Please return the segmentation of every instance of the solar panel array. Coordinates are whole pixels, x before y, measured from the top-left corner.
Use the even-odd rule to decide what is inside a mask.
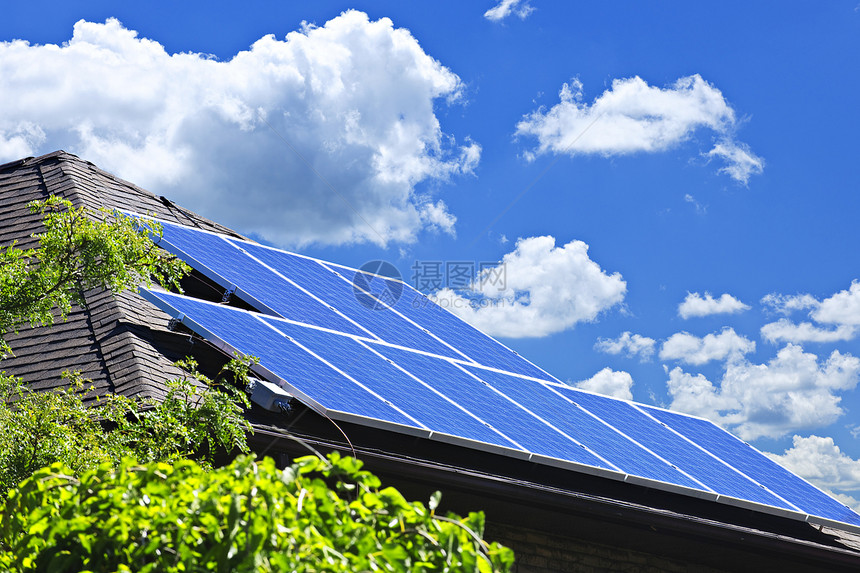
[[[259,373],[278,383],[307,406],[327,416],[588,473],[810,521],[860,530],[860,515],[788,471],[742,441],[707,420],[578,390],[562,383],[522,357],[435,304],[408,284],[230,237],[163,222],[162,246],[259,311],[252,312],[157,290],[142,291],[148,299],[205,338],[225,349],[260,358]]]

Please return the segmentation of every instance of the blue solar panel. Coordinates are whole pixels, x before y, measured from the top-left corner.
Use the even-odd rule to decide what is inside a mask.
[[[598,420],[542,384],[509,375],[476,368],[467,368],[474,374],[521,404],[535,408],[540,416],[600,455],[623,472],[688,487],[701,489],[701,485],[681,473],[615,430]]]
[[[575,463],[579,469],[617,477],[636,476],[645,484],[675,491],[699,490],[710,499],[734,498],[772,512],[786,511],[801,519],[807,513],[819,522],[833,521],[860,527],[860,516],[708,421],[584,392],[559,384],[551,376],[434,303],[405,283],[198,230],[165,223],[163,244],[226,288],[235,285],[250,304],[290,320],[235,309],[167,293],[145,291],[145,295],[168,312],[187,315],[186,323],[204,336],[260,359],[263,367],[290,386],[294,394],[321,413],[493,451],[554,464]]]
[[[386,400],[395,405],[432,431],[510,448],[517,446],[469,414],[391,364],[359,342],[350,338],[288,323],[281,320],[266,318],[265,321],[330,363],[335,364],[348,375]]]
[[[262,365],[296,389],[327,409],[417,427],[414,421],[311,355],[251,313],[190,298],[166,293],[148,291],[150,296],[159,299],[177,311],[184,314],[217,338],[243,354],[257,357]]]
[[[528,451],[542,455],[607,469],[616,469],[579,445],[571,441],[504,397],[493,391],[483,382],[476,379],[450,362],[412,352],[392,348],[376,344],[376,349],[394,362],[429,384],[508,436],[516,436],[516,441]]]
[[[376,277],[370,283],[377,292],[384,293],[381,299],[403,315],[457,349],[478,364],[489,366],[515,373],[547,380],[554,380],[551,376],[521,357],[516,353],[467,323],[449,311],[444,309],[408,284],[398,281]],[[335,265],[327,265],[341,275],[349,272]]]
[[[649,449],[703,484],[716,493],[745,499],[787,509],[795,509],[753,482],[677,434],[666,428],[624,401],[570,389],[559,389],[560,392],[640,443],[646,444]]]
[[[648,413],[710,451],[758,482],[766,485],[802,511],[814,515],[860,526],[860,516],[850,509],[777,464],[734,436],[708,421],[650,407],[641,406]]]
[[[238,241],[232,241],[257,259],[288,277],[304,288],[314,293],[327,303],[341,312],[383,340],[411,348],[446,356],[464,358],[458,352],[440,342],[429,334],[389,310],[372,308],[357,299],[350,278],[345,279],[317,261],[277,250]],[[269,295],[273,297],[279,296],[276,292]]]
[[[164,222],[162,240],[170,245],[172,251],[186,259],[190,258],[196,262],[195,266],[209,272],[209,276],[225,288],[237,286],[255,300],[264,302],[272,311],[285,318],[312,324],[352,334],[368,336],[366,332],[301,290],[291,283],[244,254],[241,250],[220,236]],[[274,297],[270,294],[278,292],[279,296]]]

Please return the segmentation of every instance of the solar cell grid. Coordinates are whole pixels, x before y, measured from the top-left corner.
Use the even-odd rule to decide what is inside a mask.
[[[257,357],[263,366],[291,385],[293,389],[310,398],[314,405],[321,405],[324,409],[342,412],[362,417],[369,417],[409,426],[416,426],[415,422],[316,358],[254,315],[248,312],[167,293],[147,291],[149,297],[161,301],[189,318],[217,339],[224,342],[243,354]]]
[[[236,245],[225,240],[222,236],[163,222],[163,242],[169,244],[171,252],[196,262],[194,266],[227,289],[237,285],[241,291],[240,296],[247,293],[248,303],[259,302],[272,311],[283,317],[357,335],[370,335],[284,278],[244,254]],[[270,295],[278,292],[278,296]]]
[[[324,414],[405,432],[548,463],[574,464],[571,468],[617,477],[635,476],[641,483],[716,499],[732,498],[764,509],[860,527],[860,516],[707,420],[583,392],[562,384],[526,360],[434,303],[408,284],[206,232],[165,223],[164,245],[225,287],[235,286],[248,303],[288,319],[248,312],[168,293],[145,291],[147,297],[169,313],[186,315],[185,324],[214,342],[260,358],[265,370],[286,383],[297,397]]]
[[[291,324],[281,320],[266,318],[265,321],[330,363],[335,364],[348,375],[403,411],[432,431],[515,449],[515,444],[490,428],[468,413],[390,363],[384,358],[373,352],[368,346],[350,338]]]
[[[244,250],[262,262],[295,281],[299,285],[316,294],[327,303],[347,316],[382,340],[428,352],[450,357],[463,358],[461,354],[396,314],[386,310],[377,310],[362,304],[356,297],[351,283],[317,261],[277,250],[232,240],[233,244],[240,244]]]
[[[635,440],[647,445],[650,450],[718,494],[741,498],[787,509],[795,509],[724,463],[637,410],[628,403],[610,398],[571,389],[559,388],[558,391],[584,407]]]
[[[701,484],[697,483],[617,431],[576,406],[562,396],[540,383],[512,376],[478,368],[467,368],[473,373],[499,390],[520,403],[530,405],[538,410],[540,416],[593,451],[598,453],[622,472],[675,484],[686,487],[701,488]]]
[[[526,411],[499,394],[488,390],[487,386],[450,362],[412,352],[379,345],[374,345],[378,351],[458,403],[507,436],[516,436],[516,440],[526,451],[610,470],[617,469],[547,425],[539,421]]]
[[[749,445],[708,421],[645,406],[639,406],[644,410],[726,461],[760,483],[767,484],[803,512],[860,526],[860,516],[850,509],[756,451]]]

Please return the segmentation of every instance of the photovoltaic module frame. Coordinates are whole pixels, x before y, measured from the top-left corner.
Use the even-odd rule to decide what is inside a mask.
[[[256,374],[279,385],[311,409],[328,417],[471,448],[814,523],[860,532],[860,515],[779,465],[743,441],[705,419],[583,391],[564,384],[524,358],[441,307],[404,282],[215,233],[160,221],[164,231],[158,244],[256,310],[248,311],[154,289],[141,289],[145,298],[227,353],[237,352],[259,358]]]

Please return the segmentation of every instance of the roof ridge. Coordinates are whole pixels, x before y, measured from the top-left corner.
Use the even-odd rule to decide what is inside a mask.
[[[79,159],[76,155],[70,153],[63,150],[56,150],[40,156],[28,156],[23,158],[0,164],[0,172],[14,169],[23,165],[34,164],[38,164],[48,160],[60,157],[69,157]]]

